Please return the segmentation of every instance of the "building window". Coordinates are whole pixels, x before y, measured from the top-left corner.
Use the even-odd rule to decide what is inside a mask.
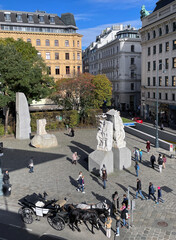
[[[28,20],[29,22],[33,22],[33,16],[32,15],[28,15]]]
[[[73,60],[75,60],[75,53],[73,53]]]
[[[54,17],[51,17],[50,15],[50,23],[54,24],[55,22],[55,21]]]
[[[75,41],[73,39],[73,47],[75,47]]]
[[[169,26],[167,25],[166,24],[165,29],[166,34],[170,33],[169,32]]]
[[[131,83],[131,90],[134,90],[134,83]]]
[[[55,40],[54,43],[55,46],[59,46],[59,41],[57,40]]]
[[[148,62],[148,71],[150,71],[150,62]]]
[[[169,94],[165,93],[165,100],[168,100],[168,95]]]
[[[167,88],[168,84],[168,76],[165,76],[165,85]]]
[[[131,65],[134,65],[134,58],[131,58]]]
[[[156,86],[156,79],[157,78],[153,77],[153,86]]]
[[[150,86],[150,77],[148,77],[148,86]]]
[[[150,40],[150,33],[148,33],[148,40]]]
[[[77,53],[77,60],[80,60],[80,53]]]
[[[153,34],[153,38],[155,38],[156,37],[156,33],[154,29]]]
[[[175,50],[176,48],[176,40],[173,40],[173,50]]]
[[[161,93],[159,93],[159,99],[161,99]]]
[[[157,54],[156,53],[156,46],[153,46],[153,55]]]
[[[37,39],[36,41],[36,45],[39,46],[41,45],[41,43],[40,39]]]
[[[169,67],[169,59],[165,59],[165,69],[168,69]]]
[[[166,42],[165,45],[165,51],[168,52],[169,50],[169,42]]]
[[[176,57],[174,57],[173,60],[173,66],[171,67],[176,68]]]
[[[172,86],[175,87],[176,85],[176,76],[172,76]]]
[[[148,56],[150,56],[150,47],[148,47]]]
[[[59,60],[59,53],[56,52],[55,55],[55,60]]]
[[[150,92],[148,92],[148,98],[150,98]]]
[[[77,66],[77,71],[79,75],[80,73],[80,66]]]
[[[29,38],[28,37],[27,42],[31,43],[31,39]]]
[[[44,23],[44,16],[39,16],[39,22]]]
[[[65,40],[65,47],[69,47],[69,40]]]
[[[69,60],[69,53],[65,53],[65,59],[68,60]]]
[[[77,42],[77,47],[81,46],[80,45],[80,42],[78,40]]]
[[[134,45],[131,45],[131,52],[134,52]]]
[[[70,66],[66,66],[66,74],[70,74]]]
[[[46,53],[46,59],[49,60],[50,58],[50,53]]]
[[[153,70],[156,70],[156,61],[153,61]]]
[[[153,92],[153,99],[155,99],[155,92]]]
[[[49,65],[47,68],[47,72],[50,76],[51,74],[51,67]]]
[[[36,54],[40,57],[41,57],[41,53],[39,52]]]
[[[50,40],[46,39],[45,42],[45,44],[46,46],[50,46]]]
[[[162,44],[159,44],[159,53],[162,53]]]
[[[22,22],[22,15],[21,14],[17,14],[17,22]]]
[[[55,68],[55,75],[59,75],[60,73],[60,68],[61,67],[57,66]]]
[[[162,86],[162,77],[160,75],[159,80],[159,86]]]
[[[173,31],[176,31],[176,22],[173,22]]]
[[[159,63],[159,70],[162,70],[162,60],[160,58]]]
[[[172,101],[175,101],[175,94],[172,94]]]
[[[159,28],[159,36],[162,36],[162,28]]]
[[[5,13],[4,15],[5,21],[11,21],[11,18],[10,13]]]

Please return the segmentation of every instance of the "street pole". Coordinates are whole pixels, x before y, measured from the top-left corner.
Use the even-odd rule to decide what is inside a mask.
[[[159,69],[159,64],[157,68],[156,84],[156,132],[155,147],[158,148],[159,148],[158,133],[158,94],[159,96],[158,92],[158,88],[159,82],[158,84],[159,79],[158,75],[159,75],[158,73]]]

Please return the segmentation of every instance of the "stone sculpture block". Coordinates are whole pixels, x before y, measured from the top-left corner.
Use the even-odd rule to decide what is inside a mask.
[[[36,134],[31,141],[31,145],[37,148],[47,148],[56,147],[58,144],[56,136],[53,134],[46,134],[40,135]]]
[[[40,135],[47,134],[46,130],[45,129],[46,123],[46,119],[38,119],[37,122],[37,134]]]
[[[112,149],[113,153],[114,163],[114,169],[119,170],[123,170],[123,168],[129,168],[131,165],[131,153],[130,149],[129,149],[126,147],[122,148],[114,148]]]
[[[113,124],[111,122],[104,120],[100,120],[100,125],[98,129],[97,138],[98,143],[97,148],[97,150],[107,151],[111,151],[112,147],[113,133]]]

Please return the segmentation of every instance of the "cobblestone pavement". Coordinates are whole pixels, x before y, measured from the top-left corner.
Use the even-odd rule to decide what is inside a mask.
[[[2,166],[4,170],[8,169],[10,173],[10,178],[12,185],[12,195],[8,198],[0,198],[0,209],[6,209],[8,204],[8,209],[17,209],[17,203],[20,198],[27,194],[43,192],[44,190],[48,192],[50,198],[62,198],[67,197],[70,203],[79,203],[85,201],[89,203],[94,203],[106,199],[108,203],[111,203],[111,197],[114,191],[118,191],[120,196],[120,200],[129,187],[131,200],[135,196],[136,180],[134,165],[134,161],[132,161],[132,168],[121,171],[117,171],[108,176],[107,189],[103,189],[101,179],[93,175],[87,171],[87,154],[91,153],[96,147],[96,129],[79,129],[75,131],[75,138],[68,137],[63,131],[55,133],[58,139],[59,146],[51,149],[36,149],[29,146],[30,140],[25,140],[21,141],[10,137],[1,139],[4,144],[4,157],[2,157]],[[133,223],[130,229],[124,228],[120,229],[120,235],[117,239],[133,240],[134,239],[149,240],[176,239],[176,212],[175,208],[176,200],[176,183],[175,179],[176,163],[176,159],[169,158],[170,153],[162,149],[157,150],[152,145],[150,154],[146,154],[146,146],[144,141],[126,133],[127,148],[128,146],[132,152],[135,146],[143,149],[143,160],[140,164],[139,177],[141,179],[144,196],[148,194],[148,185],[151,180],[156,188],[161,185],[164,202],[157,205],[153,200],[141,200],[140,195],[136,201],[136,209],[133,215]],[[104,229],[98,230],[94,236],[82,225],[82,233],[73,232],[67,227],[61,232],[54,231],[55,234],[70,239],[92,239],[101,240],[106,239]],[[150,166],[149,158],[153,152],[158,157],[158,153],[164,153],[168,156],[166,166],[162,173],[159,173],[158,166],[154,171]],[[77,184],[76,179],[80,170],[85,175],[85,194],[76,191]],[[34,173],[29,174],[27,166],[30,156],[34,156]],[[71,165],[71,159],[73,151],[77,151],[80,158],[77,165]],[[113,218],[112,230],[113,228],[111,239],[114,239],[115,221]],[[158,222],[167,223],[168,226],[159,226]]]

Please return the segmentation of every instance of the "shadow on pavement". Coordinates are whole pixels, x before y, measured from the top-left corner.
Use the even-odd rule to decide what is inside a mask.
[[[86,145],[75,141],[71,141],[71,143],[75,145],[89,154],[95,150]]]
[[[78,183],[77,180],[76,180],[70,176],[69,175],[70,182],[73,186],[77,188],[78,187]]]
[[[103,184],[99,182],[99,179],[95,176],[92,174],[90,174],[90,176],[92,179],[94,181],[99,185],[102,187],[103,187]]]

